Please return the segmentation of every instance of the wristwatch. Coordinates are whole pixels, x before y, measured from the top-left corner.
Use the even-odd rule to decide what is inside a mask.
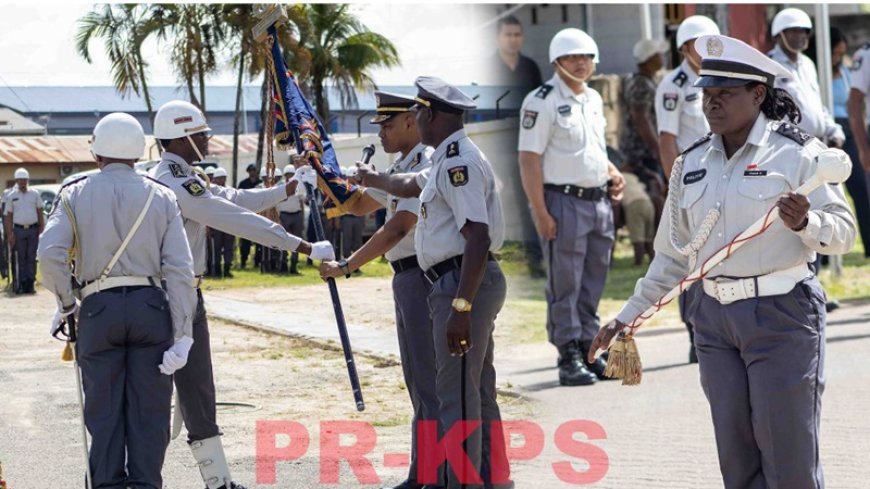
[[[472,310],[472,304],[464,298],[454,298],[451,304],[453,309],[457,312],[462,312],[460,313],[469,312]]]
[[[348,261],[345,259],[343,259],[338,262],[339,269],[340,268],[345,275],[346,279],[351,277],[351,271],[349,270]]]

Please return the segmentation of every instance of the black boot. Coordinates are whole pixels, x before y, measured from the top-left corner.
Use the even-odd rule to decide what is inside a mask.
[[[592,341],[583,341],[580,346],[580,350],[583,361],[588,370],[595,374],[599,380],[612,380],[604,374],[607,365],[606,362],[606,358],[602,355],[598,356],[595,362],[591,363],[587,362],[589,351],[592,345]]]
[[[567,386],[572,386],[593,385],[597,380],[596,375],[588,370],[582,357],[581,348],[579,341],[573,340],[559,347],[559,379],[560,385]]]
[[[223,277],[226,278],[233,278],[233,276],[231,272],[230,273],[231,263],[225,263],[223,267]]]

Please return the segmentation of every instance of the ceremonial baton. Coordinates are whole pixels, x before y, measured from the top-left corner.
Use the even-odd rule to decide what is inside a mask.
[[[716,252],[657,301],[623,328],[611,349],[606,375],[624,379],[622,384],[629,385],[639,384],[641,375],[639,361],[627,367],[620,365],[624,359],[623,354],[637,355],[636,348],[633,344],[632,338],[636,330],[646,321],[690,287],[694,283],[706,277],[714,267],[731,256],[745,244],[764,232],[780,219],[779,206],[773,206],[766,214],[751,225],[744,231]],[[825,183],[838,184],[849,178],[852,164],[848,156],[841,149],[829,148],[822,151],[816,158],[817,164],[815,173],[794,192],[806,196]]]
[[[73,364],[76,383],[76,390],[80,411],[79,409],[81,427],[82,443],[83,452],[86,469],[86,481],[88,489],[92,489],[92,477],[89,462],[89,453],[87,432],[85,423],[84,412],[84,404],[82,390],[82,382],[80,374],[75,346],[77,339],[75,313],[67,315],[66,321],[69,331],[69,338],[68,343],[70,343],[73,360]]]

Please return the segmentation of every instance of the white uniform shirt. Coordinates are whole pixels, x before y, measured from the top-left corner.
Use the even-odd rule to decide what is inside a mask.
[[[608,162],[605,135],[605,121],[602,98],[599,93],[585,84],[582,94],[575,94],[556,74],[549,82],[526,96],[520,113],[521,121],[518,149],[542,155],[543,184],[568,185],[590,188],[605,185],[608,179]]]
[[[76,258],[76,274],[83,283],[98,279],[136,221],[153,187],[157,191],[140,226],[116,264],[107,274],[111,277],[126,276],[149,277],[165,280],[175,337],[192,336],[192,320],[197,302],[196,294],[193,288],[193,262],[176,197],[170,189],[137,173],[125,164],[108,164],[98,173],[72,182],[63,188],[61,193],[66,195],[74,215],[79,243]],[[73,303],[70,268],[67,264],[68,251],[73,245],[73,228],[66,208],[58,197],[39,242],[38,254],[45,287],[54,293],[65,306]]]
[[[289,234],[279,225],[255,213],[275,206],[279,202],[287,198],[284,185],[265,189],[254,189],[242,190],[214,185],[207,188],[206,183],[191,171],[191,167],[180,156],[164,151],[162,160],[155,169],[156,179],[165,184],[175,193],[185,222],[185,227],[193,256],[195,273],[200,276],[206,272],[206,227],[244,238],[269,247],[290,251],[295,251],[302,239]]]
[[[820,139],[824,142],[831,138],[846,139],[842,129],[836,122],[822,103],[817,70],[812,60],[799,52],[796,62],[792,62],[780,46],[776,45],[774,49],[768,52],[768,56],[779,63],[792,74],[792,79],[786,79],[778,78],[775,83],[775,87],[785,89],[791,96],[800,110],[802,116],[801,121],[796,125],[804,131]]]
[[[415,235],[417,256],[420,267],[425,270],[445,260],[464,253],[466,240],[460,232],[468,221],[489,225],[490,251],[497,251],[502,246],[504,239],[504,222],[502,208],[492,167],[478,147],[469,139],[464,129],[460,129],[449,136],[433,151],[431,168],[418,173],[417,181],[426,180],[420,195],[420,212]]]
[[[33,225],[38,223],[38,213],[42,211],[42,200],[38,191],[29,187],[23,193],[20,189],[16,188],[7,195],[6,200],[5,211],[6,215],[13,214],[13,224],[22,225]]]
[[[709,126],[703,112],[703,100],[702,89],[693,85],[698,76],[691,68],[685,59],[679,66],[667,74],[657,88],[655,103],[656,118],[659,134],[668,133],[676,136],[677,149],[681,152],[709,132]]]
[[[851,88],[858,90],[865,96],[865,112],[866,122],[870,124],[870,43],[867,43],[853,55],[851,67],[849,69]]]
[[[782,194],[796,189],[815,173],[816,157],[826,147],[819,140],[779,121],[771,121],[761,113],[750,132],[745,145],[727,160],[721,136],[716,135],[685,154],[678,199],[680,210],[677,234],[680,245],[685,245],[696,232],[710,209],[718,208],[721,214],[706,242],[699,251],[695,260],[676,252],[670,240],[669,212],[670,200],[666,206],[655,239],[656,254],[644,278],[638,281],[633,295],[617,316],[618,320],[627,324],[659,299],[701,263],[741,233],[770,210]],[[854,218],[844,196],[841,186],[824,184],[808,195],[811,205],[807,225],[800,233],[789,230],[780,219],[761,235],[748,242],[730,258],[715,267],[708,276],[751,277],[770,273],[814,261],[816,252],[828,254],[842,254],[852,248],[856,237]]]

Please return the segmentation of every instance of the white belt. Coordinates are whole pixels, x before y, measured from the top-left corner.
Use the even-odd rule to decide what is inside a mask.
[[[722,277],[703,280],[703,290],[709,296],[717,300],[722,304],[729,304],[733,302],[749,298],[781,295],[790,292],[798,282],[812,275],[806,264],[802,264],[791,268],[770,273],[762,276],[739,279],[730,279]]]
[[[162,287],[159,280],[146,277],[124,276],[117,276],[96,280],[83,287],[80,292],[82,300],[89,295],[108,289],[125,286],[149,286]]]

